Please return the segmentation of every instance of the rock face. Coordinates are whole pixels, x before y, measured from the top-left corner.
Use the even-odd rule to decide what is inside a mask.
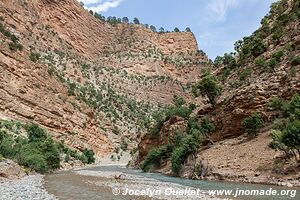
[[[149,150],[153,149],[152,148],[161,146],[169,143],[169,142],[174,140],[174,136],[176,131],[179,131],[184,132],[187,126],[186,122],[183,118],[179,117],[174,117],[169,120],[163,124],[162,128],[158,137],[154,137],[148,134],[144,135],[140,142],[138,147],[139,151],[138,158],[135,160],[136,164],[144,160]]]
[[[0,116],[5,118],[37,123],[51,132],[57,140],[63,140],[65,144],[77,149],[92,148],[98,156],[110,153],[121,138],[126,137],[131,141],[136,141],[138,136],[144,131],[136,128],[142,118],[135,115],[143,109],[144,116],[150,113],[151,109],[142,106],[154,107],[169,104],[174,94],[183,96],[187,99],[192,99],[187,86],[197,80],[201,70],[209,66],[207,57],[199,53],[197,43],[192,33],[169,33],[161,34],[155,33],[141,25],[121,24],[114,26],[97,19],[79,5],[76,0],[51,1],[47,0],[2,0],[0,4],[0,15],[3,26],[18,38],[20,44],[24,47],[22,51],[14,51],[9,48],[10,39],[0,33],[1,46],[0,51],[0,93]],[[40,58],[37,62],[29,58],[34,53],[40,54]],[[138,103],[140,111],[135,107]]]

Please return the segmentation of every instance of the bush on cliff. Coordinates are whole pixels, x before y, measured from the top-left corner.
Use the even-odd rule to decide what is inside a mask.
[[[188,124],[187,128],[184,132],[176,131],[174,134],[174,138],[170,140],[168,144],[160,147],[151,149],[145,159],[141,166],[144,171],[148,171],[151,165],[159,166],[163,160],[170,159],[171,161],[171,166],[172,170],[175,175],[179,175],[182,166],[187,157],[196,151],[200,147],[203,140],[213,129],[214,125],[207,120],[209,119],[204,119],[199,122],[194,118],[188,118]]]
[[[259,129],[260,128],[262,127],[263,123],[263,121],[261,115],[255,112],[250,116],[244,119],[242,123],[242,125],[246,132],[251,136],[256,136]]]
[[[83,155],[87,158],[87,164],[90,164],[95,162],[94,152],[91,150],[86,149],[83,151]]]
[[[181,169],[181,166],[185,159],[186,151],[184,147],[180,146],[176,148],[175,148],[173,152],[172,151],[171,160],[172,166],[171,166],[173,173],[176,173],[174,174],[178,175]]]
[[[172,146],[169,145],[165,145],[160,147],[151,149],[148,153],[144,161],[141,166],[141,169],[144,171],[149,171],[151,165],[160,165],[161,161],[162,161],[170,157],[170,153],[172,152]]]
[[[203,76],[201,81],[195,85],[193,86],[193,90],[192,90],[195,96],[197,97],[201,95],[208,98],[208,99],[212,106],[215,106],[217,97],[220,95],[221,89],[221,88],[218,83],[216,77],[209,73],[205,73]]]
[[[290,101],[286,101],[278,97],[273,98],[267,105],[275,111],[279,111],[283,114],[279,116],[283,117],[283,118],[275,120],[272,128],[276,129],[271,132],[272,141],[269,145],[271,148],[279,150],[284,152],[287,156],[292,155],[296,158],[299,158],[300,154],[300,96],[297,92],[291,99]]]

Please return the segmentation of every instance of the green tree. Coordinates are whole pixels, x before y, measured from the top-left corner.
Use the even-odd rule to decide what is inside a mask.
[[[262,39],[258,37],[254,37],[252,42],[251,45],[251,51],[252,55],[256,57],[260,55],[265,52],[267,48]]]
[[[27,125],[26,129],[27,131],[29,142],[39,142],[47,139],[47,135],[45,131],[36,124],[29,124],[31,125]]]
[[[188,27],[184,30],[187,32],[192,32],[190,28]]]
[[[58,145],[54,142],[52,138],[48,137],[47,139],[38,143],[38,147],[40,151],[43,155],[47,163],[48,168],[52,170],[57,169],[60,167],[60,158]]]
[[[102,21],[105,21],[105,17],[100,14],[96,12],[94,13],[94,17]]]
[[[92,150],[84,149],[83,154],[87,159],[87,163],[90,164],[95,162],[94,152]]]
[[[221,56],[217,56],[214,61],[214,66],[216,67],[220,67],[223,63],[223,57]]]
[[[159,30],[160,33],[164,33],[165,31],[165,30],[162,26]]]
[[[175,27],[174,32],[180,32],[179,28]]]
[[[276,149],[283,151],[286,155],[290,155],[291,152],[297,160],[297,152],[299,156],[300,154],[300,121],[298,120],[288,124],[287,126],[283,131],[275,130],[271,132],[272,141],[269,145],[271,148]]]
[[[246,118],[242,121],[242,125],[245,130],[248,134],[252,136],[256,136],[258,131],[262,126],[263,124],[263,120],[260,114],[259,114],[255,112],[252,115]]]
[[[284,144],[292,150],[297,150],[300,154],[300,121],[298,120],[295,121],[287,126],[287,127],[283,132],[282,143]]]
[[[179,175],[181,168],[183,161],[184,163],[185,157],[184,159],[185,153],[185,148],[181,146],[180,146],[176,148],[175,149],[172,153],[171,155],[171,159],[172,167],[171,165],[172,171],[176,174],[174,175]]]
[[[31,52],[30,57],[29,55],[29,59],[33,62],[37,62],[40,58],[42,56],[38,53]]]
[[[49,168],[48,167],[47,162],[45,158],[41,152],[39,150],[35,144],[31,143],[28,144],[23,146],[22,147],[20,151],[19,160],[19,162],[20,164],[30,168],[36,171],[36,172],[43,173],[47,172]]]
[[[234,45],[234,50],[237,52],[241,52],[241,51],[243,47],[243,40],[239,40],[235,42]]]
[[[217,97],[219,96],[221,91],[221,87],[219,85],[215,76],[214,76],[210,73],[205,73],[200,82],[195,85],[194,85],[192,90],[195,96],[197,97],[201,95],[208,98],[209,101],[213,107],[215,106]]]
[[[292,66],[295,66],[300,65],[300,57],[299,56],[297,57],[292,58],[291,63]]]
[[[138,18],[134,18],[133,22],[135,23],[133,24],[140,24],[140,22]]]
[[[151,24],[150,29],[154,32],[156,32],[156,27],[152,25]]]
[[[174,103],[176,107],[180,107],[184,105],[186,102],[183,97],[175,95],[173,97],[173,103]]]
[[[129,21],[128,17],[123,17],[122,20],[123,23],[128,23]]]
[[[206,118],[202,119],[200,124],[201,126],[201,130],[204,135],[205,133],[205,136],[209,136],[207,135],[212,132],[212,130],[213,132],[215,128],[213,124]]]

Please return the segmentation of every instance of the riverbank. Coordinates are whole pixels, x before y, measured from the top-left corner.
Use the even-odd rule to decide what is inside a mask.
[[[43,200],[57,200],[57,198],[52,195],[51,195],[44,189],[43,184],[43,177],[45,176],[39,175],[30,175],[24,177],[20,179],[16,179],[7,181],[0,183],[0,200],[10,200],[14,199],[19,200],[26,200],[30,199]]]
[[[287,160],[282,160],[281,153],[270,148],[269,143],[271,142],[270,133],[267,131],[259,134],[256,138],[249,140],[247,137],[243,136],[218,142],[208,147],[199,150],[195,155],[191,155],[186,161],[181,170],[180,177],[189,179],[219,181],[226,182],[260,184],[281,186],[288,187],[300,187],[300,166],[293,159]],[[159,168],[153,169],[153,172],[161,173],[167,175],[171,175],[172,173],[170,161],[166,161]]]

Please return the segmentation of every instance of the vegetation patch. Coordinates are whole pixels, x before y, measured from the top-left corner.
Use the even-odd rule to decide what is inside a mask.
[[[170,160],[172,165],[172,170],[175,175],[179,175],[182,166],[187,157],[196,151],[201,145],[203,140],[208,137],[210,133],[214,130],[214,125],[206,118],[199,120],[195,118],[190,116],[192,112],[189,108],[181,104],[186,101],[180,100],[178,104],[178,97],[174,97],[174,103],[175,107],[172,107],[164,111],[157,115],[156,122],[149,132],[151,134],[155,133],[158,138],[162,127],[163,123],[175,116],[181,116],[186,120],[187,126],[186,130],[182,132],[178,131],[175,131],[173,139],[170,139],[168,143],[162,146],[151,149],[145,159],[141,166],[144,171],[148,171],[152,166],[159,166],[163,161]]]
[[[281,112],[282,116],[281,120],[276,120],[273,127],[274,129],[271,134],[272,140],[269,146],[274,149],[284,152],[286,157],[291,157],[292,155],[295,159],[299,159],[300,153],[300,94],[295,94],[290,101],[286,101],[277,97],[272,99],[267,105],[270,109]]]
[[[263,124],[263,120],[260,114],[259,114],[255,112],[250,116],[244,119],[242,123],[242,126],[245,130],[250,136],[256,136],[258,131],[262,126]]]
[[[93,150],[86,150],[81,154],[74,150],[70,150],[61,143],[54,141],[48,133],[43,129],[36,124],[21,124],[20,122],[0,120],[0,153],[4,158],[8,158],[14,160],[19,164],[30,169],[40,173],[50,172],[60,167],[60,155],[63,153],[82,161],[84,163],[91,163],[95,162]],[[27,133],[24,137],[22,133]]]
[[[19,42],[19,38],[15,35],[13,34],[7,29],[5,27],[2,23],[1,21],[0,23],[0,31],[4,36],[8,37],[11,41],[9,44],[9,46],[10,50],[15,51],[24,49],[23,48],[23,47]]]

